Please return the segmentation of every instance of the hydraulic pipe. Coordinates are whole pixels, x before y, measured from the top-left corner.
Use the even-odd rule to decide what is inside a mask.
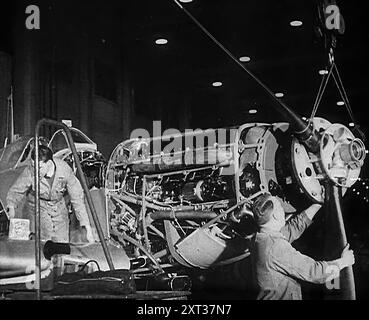
[[[110,270],[114,270],[112,259],[105,240],[104,236],[93,202],[92,198],[87,185],[73,140],[70,130],[65,124],[54,120],[43,118],[37,122],[35,130],[35,165],[34,172],[35,194],[35,263],[36,289],[37,299],[41,299],[41,271],[40,273],[41,257],[40,232],[40,198],[39,191],[40,193],[39,176],[39,146],[38,142],[39,138],[39,130],[42,124],[48,124],[63,128],[65,133],[74,158],[78,173],[79,173],[82,187],[85,193],[86,197],[102,247]]]
[[[39,121],[36,126],[35,133],[35,157],[34,174],[35,196],[35,277],[36,299],[41,301],[41,252],[40,229],[40,192],[39,169],[39,149],[38,138],[39,140],[38,134],[41,123]]]
[[[156,211],[150,214],[150,218],[153,220],[177,220],[175,219],[182,220],[194,220],[198,219],[207,220],[216,218],[218,216],[215,212],[209,211],[197,211],[193,210],[179,211],[171,211],[167,210],[165,211]]]
[[[142,194],[142,199],[143,199],[142,203],[141,212],[142,226],[144,234],[144,241],[146,250],[151,251],[150,246],[150,244],[148,236],[146,221],[146,178],[144,175],[143,179]]]
[[[138,241],[124,233],[119,232],[116,228],[113,228],[113,234],[117,236],[120,241],[123,242],[122,240],[128,241],[129,242],[138,248],[145,254],[146,254],[148,258],[152,261],[155,266],[156,266],[160,273],[164,272],[161,266],[152,254]]]

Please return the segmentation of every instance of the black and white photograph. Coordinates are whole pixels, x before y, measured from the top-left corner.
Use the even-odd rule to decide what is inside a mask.
[[[214,316],[233,317],[244,300],[367,300],[369,296],[369,197],[368,153],[369,29],[363,1],[325,0],[265,0],[4,0],[0,7],[0,300],[117,301],[137,318],[156,317],[165,318]]]

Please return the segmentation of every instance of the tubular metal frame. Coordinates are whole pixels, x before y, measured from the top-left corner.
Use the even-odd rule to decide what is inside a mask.
[[[62,127],[66,135],[68,143],[74,158],[78,173],[79,173],[81,185],[84,191],[101,244],[110,270],[114,270],[113,262],[109,250],[105,241],[104,235],[94,206],[92,198],[87,185],[86,181],[78,156],[70,130],[66,124],[50,119],[43,118],[37,122],[35,130],[35,159],[34,174],[35,196],[35,279],[36,299],[41,300],[41,245],[40,228],[41,224],[40,219],[40,190],[39,167],[39,143],[38,145],[40,127],[44,124],[49,124],[58,127]]]

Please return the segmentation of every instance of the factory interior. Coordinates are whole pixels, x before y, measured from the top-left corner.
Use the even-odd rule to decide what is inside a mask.
[[[172,290],[173,296],[196,300],[255,300],[254,278],[249,253],[240,248],[252,238],[249,213],[235,217],[239,208],[264,190],[279,197],[292,215],[315,203],[323,204],[310,227],[292,247],[319,262],[340,258],[343,243],[349,243],[355,258],[348,287],[331,290],[322,284],[301,282],[302,300],[340,300],[350,289],[357,301],[369,299],[369,182],[367,152],[369,125],[367,96],[369,85],[369,37],[365,11],[350,1],[304,0],[255,1],[227,0],[77,0],[18,0],[2,2],[0,26],[0,208],[5,213],[10,185],[8,177],[23,160],[5,160],[6,156],[27,137],[32,140],[41,119],[48,119],[78,129],[73,135],[83,170],[91,170],[104,161],[96,176],[87,175],[80,185],[90,188],[95,208],[88,211],[99,252],[99,264],[108,270],[114,260],[116,270],[126,269],[127,261],[117,264],[113,248],[108,255],[104,239],[109,246],[114,228],[114,240],[124,247],[124,255],[130,258],[130,268],[139,265],[143,273],[134,272],[139,299],[159,299]],[[219,128],[230,131],[228,151],[238,149],[231,160],[232,173],[224,173],[227,167],[217,163],[212,166],[177,166],[167,169],[162,163],[145,165],[133,140],[139,131],[150,134],[145,143],[149,147],[153,137],[194,130],[204,132]],[[332,173],[331,164],[326,165],[325,137],[335,136],[339,130],[358,151],[344,165],[352,181],[343,182]],[[299,177],[301,156],[294,156],[290,144],[291,140],[309,159],[303,170],[313,170],[314,186]],[[328,25],[329,13],[320,11],[330,5],[339,8],[339,28],[331,30]],[[319,140],[315,148],[295,132],[305,124],[316,135]],[[95,144],[95,162],[89,167],[83,164],[83,144]],[[7,263],[0,263],[0,293],[13,295],[13,288],[1,290],[2,283],[9,286]],[[47,121],[40,125],[38,133],[50,141],[57,128]],[[212,257],[220,243],[237,253],[222,260]],[[158,289],[150,279],[160,271],[166,272],[166,289]],[[264,146],[257,148],[247,142],[239,149],[245,134]],[[33,263],[39,246],[32,239],[29,261]],[[317,185],[328,193],[322,198],[309,190]],[[30,295],[50,297],[39,288]],[[336,198],[327,191],[331,189],[343,192]],[[0,235],[0,249],[8,248]],[[151,296],[147,293],[151,284],[155,293]],[[103,200],[95,202],[99,190]],[[243,163],[248,155],[254,160]],[[280,123],[279,129],[268,124]],[[125,167],[117,169],[124,159]],[[75,215],[70,224],[77,223]]]

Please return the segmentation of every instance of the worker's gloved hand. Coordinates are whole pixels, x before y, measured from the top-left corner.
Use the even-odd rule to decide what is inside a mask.
[[[345,248],[343,250],[341,256],[342,263],[343,267],[345,267],[353,265],[355,263],[355,259],[353,251],[349,249],[349,244],[347,244]]]
[[[8,207],[7,205],[6,214],[9,220],[14,218],[15,216],[15,210],[13,206],[9,205]]]
[[[86,225],[82,227],[86,230],[86,237],[88,242],[90,243],[94,243],[95,241],[93,234],[92,229],[90,225]]]

